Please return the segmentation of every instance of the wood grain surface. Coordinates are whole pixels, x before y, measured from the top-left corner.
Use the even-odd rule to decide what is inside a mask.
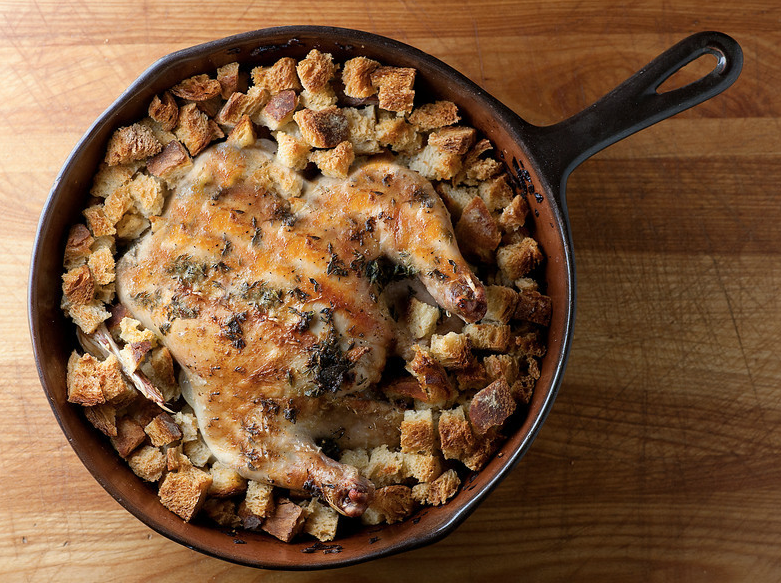
[[[776,0],[633,0],[500,0],[280,1],[121,2],[114,0],[1,0],[0,5],[0,422],[0,581],[430,581],[768,582],[781,580],[781,256],[781,10]],[[309,574],[258,571],[206,557],[159,536],[122,509],[83,468],[59,429],[41,389],[33,361],[26,318],[27,272],[38,216],[59,166],[95,117],[148,65],[168,52],[241,31],[281,24],[325,24],[358,28],[396,38],[431,53],[463,72],[532,123],[551,124],[581,110],[688,33],[715,28],[736,37],[746,53],[743,75],[727,93],[609,148],[577,169],[569,181],[568,198],[579,278],[577,324],[567,373],[555,407],[529,454],[476,512],[449,537],[429,547],[356,567]]]

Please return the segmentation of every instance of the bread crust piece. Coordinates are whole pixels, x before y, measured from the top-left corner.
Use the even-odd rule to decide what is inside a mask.
[[[217,68],[217,80],[220,85],[221,91],[220,93],[223,99],[228,99],[233,93],[237,91],[239,80],[239,62],[233,62]]]
[[[225,498],[242,494],[247,491],[248,481],[232,468],[216,460],[210,468],[210,473],[212,477],[212,483],[209,488],[208,495],[214,497]]]
[[[205,101],[220,95],[222,88],[218,80],[210,78],[208,74],[199,74],[185,80],[171,88],[171,93],[185,100],[192,101]]]
[[[459,127],[446,127],[430,134],[428,138],[428,144],[441,151],[462,156],[466,154],[475,141],[476,135],[476,129],[469,127]]]
[[[515,319],[528,321],[545,326],[549,326],[552,312],[552,301],[550,297],[542,294],[534,290],[529,290],[518,293],[518,299],[514,314]]]
[[[269,100],[269,92],[265,89],[257,87],[251,87],[246,94],[239,92],[234,92],[220,109],[215,118],[218,123],[225,126],[232,127],[239,123],[242,117],[246,115],[253,117],[257,115]]]
[[[144,431],[149,437],[153,445],[157,447],[167,445],[179,440],[182,436],[182,432],[171,416],[164,412],[157,416],[148,424],[144,427]]]
[[[313,497],[306,506],[307,513],[308,515],[304,524],[304,532],[316,538],[322,542],[332,541],[336,536],[339,520],[339,514],[331,507],[321,503]]]
[[[89,229],[83,224],[76,224],[70,228],[65,248],[64,257],[64,268],[70,269],[85,261],[90,253],[94,239],[90,233]]]
[[[433,455],[436,450],[436,428],[432,412],[429,408],[422,410],[408,410],[404,412],[404,418],[401,424],[401,451],[405,454],[424,454]]]
[[[290,57],[283,57],[270,67],[257,67],[251,70],[251,74],[252,80],[255,85],[268,90],[272,95],[287,89],[301,90],[301,85],[296,70],[296,60]]]
[[[455,124],[460,120],[457,106],[452,101],[436,101],[436,102],[424,104],[414,109],[408,117],[408,121],[419,131],[428,131]]]
[[[68,271],[62,276],[63,282],[62,287],[63,293],[72,304],[87,304],[94,298],[95,292],[95,282],[91,272],[87,265],[82,265]]]
[[[185,145],[192,156],[196,155],[204,149],[214,139],[223,135],[218,126],[204,113],[200,111],[195,103],[189,103],[181,108],[177,125],[174,130],[176,137]]]
[[[468,367],[473,359],[469,338],[465,335],[450,331],[447,335],[441,335],[433,334],[430,339],[430,349],[433,356],[447,369],[453,369],[460,370]]]
[[[416,72],[414,68],[405,68],[385,66],[381,66],[370,73],[370,79],[373,86],[377,89],[379,102],[379,106],[383,109],[403,113],[411,113],[415,93],[413,89]]]
[[[161,503],[167,508],[188,522],[197,514],[206,499],[206,493],[212,481],[211,475],[197,468],[184,465],[180,469],[167,473],[161,484],[158,493]]]
[[[166,466],[165,457],[158,447],[145,446],[138,449],[128,456],[127,461],[134,473],[146,481],[155,482],[161,478]]]
[[[376,87],[372,84],[371,73],[381,65],[374,60],[363,57],[356,57],[345,62],[343,66],[342,77],[342,81],[344,85],[344,92],[348,97],[359,98],[366,98],[374,95],[377,91]]]
[[[143,160],[158,153],[162,149],[162,145],[157,139],[149,128],[137,123],[130,126],[122,127],[116,130],[109,141],[105,158],[105,162],[110,166],[128,163],[138,160]]]
[[[282,127],[293,119],[293,115],[298,105],[298,97],[295,91],[291,90],[284,90],[271,97],[261,111],[258,117],[258,121],[273,131]]]
[[[498,221],[500,228],[507,233],[511,233],[523,227],[526,221],[529,211],[528,203],[523,196],[517,195],[512,200],[502,211]]]
[[[442,365],[433,357],[429,351],[417,345],[413,345],[414,358],[407,363],[405,367],[419,383],[426,397],[420,400],[428,404],[436,406],[443,406],[454,398],[456,393],[449,380],[446,372]]]
[[[309,156],[309,160],[317,165],[323,175],[336,178],[346,178],[349,172],[349,169],[355,158],[352,145],[349,141],[342,141],[335,147],[331,149],[313,151]]]
[[[280,498],[273,511],[262,524],[261,528],[268,533],[277,538],[285,542],[289,542],[302,530],[306,516],[304,509],[286,498]]]
[[[147,168],[150,173],[161,178],[166,178],[172,175],[176,172],[189,168],[192,163],[191,159],[184,145],[177,140],[173,140],[166,145],[160,153],[148,160],[147,164]]]
[[[412,493],[413,497],[418,503],[423,504],[436,506],[444,504],[448,500],[457,493],[460,483],[460,479],[454,470],[450,469],[431,482],[415,485],[412,489]]]
[[[154,120],[159,123],[164,130],[170,131],[175,127],[178,118],[179,110],[178,106],[174,97],[169,91],[165,91],[161,96],[155,95],[152,100],[148,109],[148,115]]]
[[[126,458],[134,450],[145,441],[146,435],[141,425],[129,416],[126,416],[119,419],[117,423],[117,435],[111,438],[111,442],[121,457]]]
[[[501,271],[511,280],[515,280],[524,276],[537,267],[542,262],[543,258],[542,252],[537,241],[530,237],[525,237],[519,242],[503,246],[498,249],[496,255],[497,263]]]
[[[476,394],[473,398],[469,407],[469,416],[472,426],[479,434],[484,435],[492,428],[501,426],[510,415],[515,411],[516,405],[507,382],[504,378],[499,378]]]
[[[316,92],[326,87],[333,76],[336,70],[331,53],[323,53],[316,49],[312,49],[303,60],[299,61],[296,68],[299,78],[305,90]]]
[[[401,521],[412,513],[416,505],[410,488],[403,485],[391,485],[380,488],[376,490],[374,499],[361,518],[363,523],[374,525],[384,522],[390,524]]]
[[[293,116],[301,131],[303,139],[311,146],[317,148],[332,148],[348,138],[348,123],[346,118],[336,107],[317,111],[306,109],[296,112]]]

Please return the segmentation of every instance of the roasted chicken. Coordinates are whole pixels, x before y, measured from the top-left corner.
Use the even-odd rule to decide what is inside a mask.
[[[118,297],[134,317],[159,336],[181,366],[183,395],[195,411],[204,439],[216,457],[250,479],[316,494],[344,515],[359,516],[370,502],[374,486],[353,468],[327,457],[316,440],[329,437],[351,447],[369,447],[397,439],[401,412],[386,401],[373,398],[388,357],[398,349],[396,325],[383,298],[377,274],[386,260],[418,278],[443,309],[471,323],[482,318],[486,311],[485,291],[458,250],[448,212],[428,181],[382,156],[357,165],[346,180],[320,177],[310,182],[288,174],[286,180],[298,181],[296,189],[285,188],[269,142],[241,150],[227,142],[203,152],[172,189],[164,215],[117,263]]]

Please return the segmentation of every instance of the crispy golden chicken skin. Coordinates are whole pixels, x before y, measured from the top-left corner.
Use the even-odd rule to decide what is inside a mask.
[[[301,181],[300,176],[281,178],[270,151],[262,146],[239,149],[226,142],[204,152],[174,188],[162,218],[117,264],[117,288],[120,300],[139,321],[158,334],[182,368],[183,395],[195,411],[203,436],[215,456],[248,478],[316,494],[346,516],[360,516],[371,500],[374,486],[353,468],[328,458],[314,442],[319,438],[337,436],[352,447],[370,447],[397,438],[401,412],[386,402],[369,398],[370,388],[380,380],[388,354],[395,349],[396,326],[378,290],[376,272],[383,257],[416,274],[440,306],[470,322],[478,321],[486,311],[485,292],[458,251],[448,212],[428,181],[384,157],[366,161],[343,180],[322,178],[304,183],[299,196],[290,197],[284,181]]]

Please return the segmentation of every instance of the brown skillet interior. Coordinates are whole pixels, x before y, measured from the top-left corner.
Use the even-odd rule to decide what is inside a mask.
[[[409,47],[364,33],[324,27],[289,27],[244,34],[170,55],[154,65],[95,123],[66,163],[54,187],[41,220],[33,258],[29,293],[31,333],[41,380],[55,414],[67,438],[86,467],[116,500],[150,527],[184,545],[241,564],[267,568],[308,569],[351,564],[420,546],[440,539],[456,527],[524,454],[550,407],[563,369],[572,311],[571,265],[567,229],[554,195],[535,176],[533,161],[529,160],[522,142],[525,123],[479,88],[437,60]],[[417,103],[442,97],[457,102],[464,122],[484,132],[511,167],[516,160],[531,172],[531,183],[540,197],[528,194],[536,235],[547,257],[545,272],[548,293],[553,299],[554,312],[541,376],[525,420],[521,420],[499,454],[480,472],[468,477],[461,492],[443,507],[427,507],[402,523],[345,532],[333,545],[314,545],[312,540],[288,545],[261,533],[239,531],[230,533],[197,522],[186,524],[159,504],[155,489],[138,479],[102,436],[87,423],[78,407],[67,403],[65,383],[67,357],[76,344],[73,326],[60,312],[62,257],[68,226],[80,220],[80,210],[84,208],[92,176],[103,155],[107,139],[115,128],[143,117],[151,97],[189,75],[210,71],[233,60],[252,66],[271,63],[283,56],[303,57],[313,47],[332,54],[337,62],[362,54],[389,65],[416,67]]]

